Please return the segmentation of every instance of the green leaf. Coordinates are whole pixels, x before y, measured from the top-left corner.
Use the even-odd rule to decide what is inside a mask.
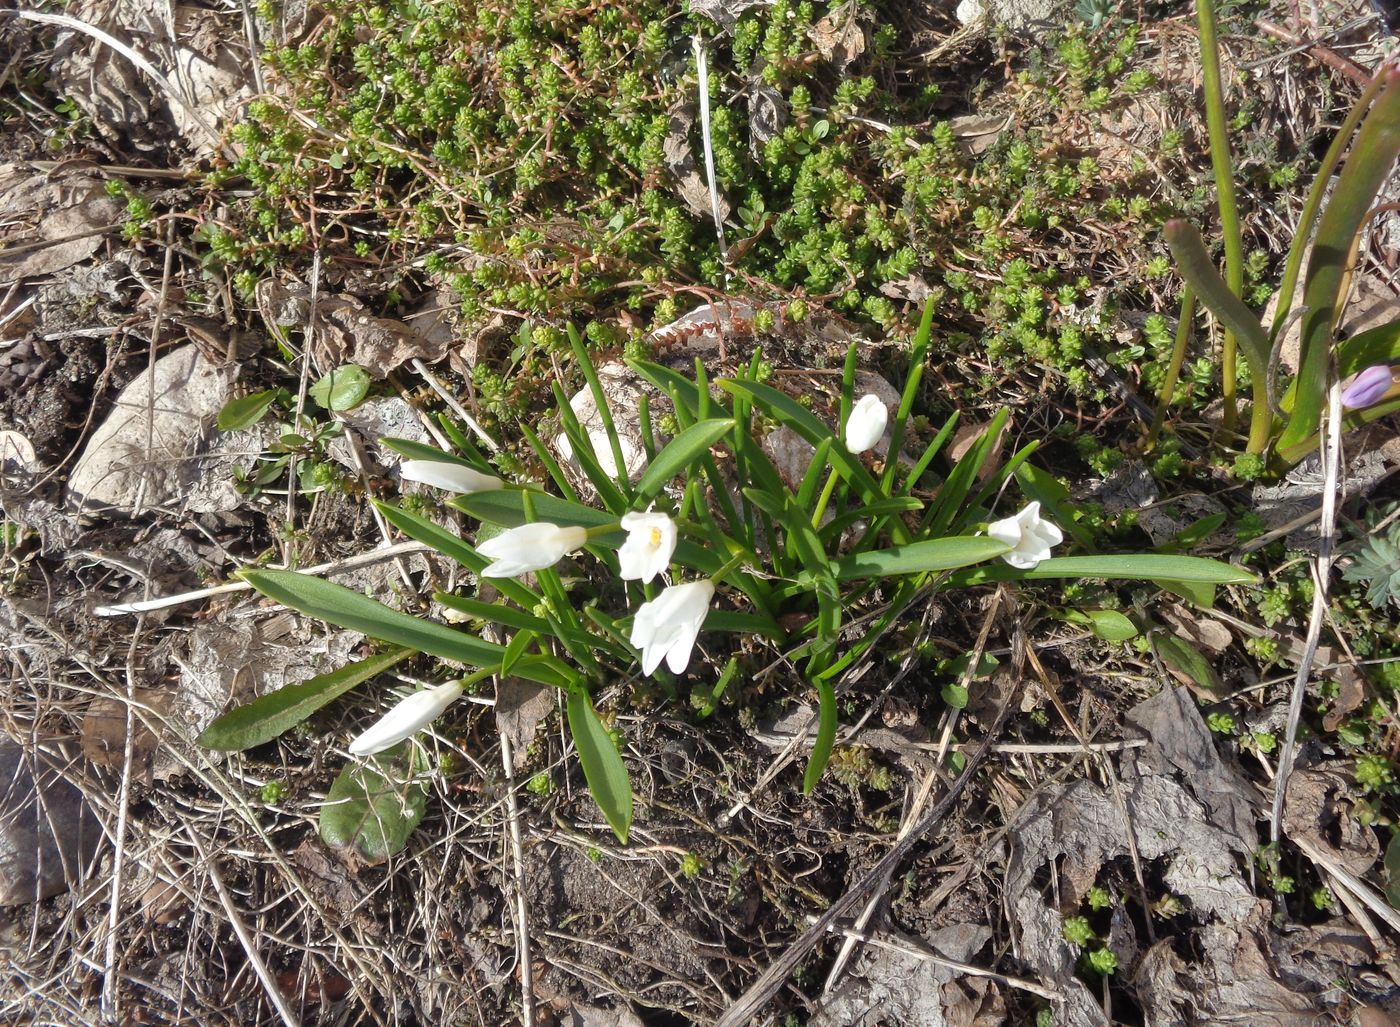
[[[819,679],[815,684],[819,701],[819,715],[817,732],[812,751],[804,776],[803,785],[803,794],[811,794],[819,781],[830,758],[837,732],[838,718],[834,687],[829,679]]]
[[[1081,546],[1087,549],[1094,549],[1094,538],[1092,533],[1075,518],[1073,509],[1068,505],[1069,493],[1062,483],[1052,475],[1030,464],[1023,464],[1015,469],[1016,480],[1022,492],[1032,500],[1039,501],[1045,517],[1065,531]]]
[[[496,471],[464,436],[460,439],[460,443],[465,445],[469,455],[465,457],[419,441],[394,437],[380,437],[379,442],[397,454],[408,459],[452,463],[481,472],[496,475]]]
[[[394,648],[350,663],[336,670],[273,691],[224,714],[207,726],[197,739],[197,744],[218,751],[242,751],[271,741],[341,695],[391,668],[413,654],[412,649]]]
[[[281,389],[270,389],[257,392],[229,401],[219,412],[216,424],[218,430],[226,432],[246,429],[260,422],[280,395]]]
[[[837,580],[845,580],[950,570],[989,560],[1009,551],[1011,547],[995,539],[983,536],[964,536],[929,540],[850,555],[836,562],[834,566]]]
[[[484,667],[498,665],[504,653],[504,648],[463,632],[393,610],[356,592],[315,576],[280,570],[247,570],[239,575],[259,592],[278,602],[315,618],[408,648],[469,666]],[[521,668],[520,675],[539,682],[561,687],[565,684],[554,671],[540,667]]]
[[[1236,338],[1249,365],[1250,374],[1263,382],[1268,373],[1269,338],[1257,316],[1234,294],[1215,266],[1196,227],[1183,219],[1173,218],[1164,225],[1163,234],[1183,279],[1195,290],[1201,301]]]
[[[499,672],[502,677],[510,675],[520,659],[538,636],[533,630],[521,630],[515,634],[507,645],[502,660]]]
[[[696,419],[700,404],[699,390],[695,383],[672,369],[653,363],[628,359],[627,365],[662,392],[672,396],[679,401],[678,417],[683,417],[686,424]],[[727,418],[731,413],[711,397],[710,402],[711,412]]]
[[[952,586],[1011,580],[1042,580],[1060,578],[1091,578],[1215,584],[1258,584],[1257,577],[1245,569],[1218,561],[1204,558],[1159,554],[1063,557],[1046,559],[1033,569],[1017,569],[1003,563],[959,571],[950,576],[947,583]]]
[[[754,405],[770,417],[792,429],[814,447],[833,436],[833,431],[795,400],[770,386],[738,379],[719,379],[716,384],[732,394],[747,396]],[[833,444],[828,457],[867,504],[883,497],[877,484],[858,457],[849,454],[844,445]]]
[[[527,523],[524,492],[515,490],[494,490],[453,497],[447,504],[483,521],[509,528]],[[618,517],[608,512],[545,493],[532,491],[530,497],[536,520],[568,526],[575,525],[590,528],[617,524]],[[615,537],[605,536],[619,543],[624,535],[619,527]]]
[[[734,428],[734,421],[727,419],[712,419],[697,422],[674,437],[649,464],[636,486],[637,503],[644,505],[654,499],[666,485],[679,475],[689,471],[694,463],[707,452],[712,445]]]
[[[958,684],[948,684],[941,689],[941,696],[946,704],[952,709],[961,710],[966,709],[970,698],[968,689]]]
[[[984,466],[991,457],[1009,417],[1009,409],[1002,408],[958,461],[940,489],[924,517],[924,533],[933,536],[943,535],[952,530],[965,503]]]
[[[923,508],[923,503],[913,497],[907,496],[895,496],[839,514],[821,528],[819,534],[824,541],[839,538],[849,528],[859,521],[877,522],[886,518],[919,511]]]
[[[1121,642],[1135,637],[1139,632],[1137,626],[1126,615],[1114,610],[1100,609],[1096,610],[1069,610],[1065,612],[1065,619],[1071,623],[1087,626],[1098,637],[1106,641]]]
[[[1385,874],[1385,894],[1388,902],[1395,908],[1400,908],[1400,829],[1394,829],[1385,851],[1383,863]]]
[[[412,832],[422,820],[426,809],[427,786],[412,781],[411,774],[402,779],[383,773],[384,764],[377,761],[347,765],[335,779],[320,810],[319,830],[322,840],[332,848],[352,850],[370,864],[381,863],[402,850]]]
[[[1196,647],[1178,637],[1159,630],[1150,636],[1157,654],[1164,664],[1204,690],[1214,693],[1222,690],[1222,683],[1211,664]]]
[[[1342,379],[1373,365],[1400,362],[1400,318],[1393,321],[1359,333],[1340,343],[1337,348],[1338,376]]]
[[[370,380],[365,369],[354,364],[346,364],[338,367],[325,375],[310,387],[309,394],[313,400],[325,409],[338,412],[352,410],[362,402],[369,392]]]
[[[568,694],[566,709],[569,726],[590,791],[608,823],[620,841],[626,844],[633,814],[632,790],[625,766],[610,734],[599,718],[587,693],[580,689],[572,689]]]
[[[1160,588],[1186,599],[1194,605],[1203,609],[1207,609],[1213,606],[1216,594],[1217,585],[1208,583],[1175,581],[1158,579],[1154,581]]]
[[[516,631],[548,634],[551,628],[546,620],[516,607],[500,603],[491,603],[450,593],[436,592],[433,597],[444,606],[467,616],[496,623]],[[492,579],[494,583],[505,579]]]
[[[1328,385],[1329,366],[1333,357],[1336,324],[1350,284],[1355,240],[1372,214],[1377,194],[1391,176],[1400,148],[1400,71],[1388,68],[1380,73],[1385,81],[1357,133],[1349,155],[1319,221],[1304,282],[1303,315],[1300,330],[1299,370],[1295,382],[1292,412],[1277,445],[1284,451],[1304,441],[1318,430]]]
[[[1194,547],[1198,543],[1214,534],[1224,523],[1227,518],[1225,511],[1203,517],[1189,525],[1172,538],[1155,548],[1160,552],[1176,552]]]

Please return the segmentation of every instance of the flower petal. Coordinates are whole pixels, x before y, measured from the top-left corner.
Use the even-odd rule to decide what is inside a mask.
[[[463,692],[462,681],[455,681],[414,693],[399,702],[373,725],[350,743],[349,752],[354,755],[371,755],[387,749],[412,736],[437,718]]]
[[[400,467],[400,475],[403,480],[419,482],[441,489],[465,494],[500,489],[504,484],[501,479],[475,470],[453,461],[445,461],[410,459],[403,461]]]

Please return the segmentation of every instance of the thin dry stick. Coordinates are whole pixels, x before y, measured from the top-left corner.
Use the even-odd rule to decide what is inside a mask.
[[[942,822],[980,768],[989,753],[992,739],[1001,731],[1014,693],[1002,705],[987,735],[987,739],[969,759],[963,773],[954,780],[945,795],[907,835],[897,841],[887,854],[844,895],[833,903],[784,953],[775,960],[717,1022],[716,1027],[742,1027],[756,1015],[824,936],[829,927],[848,912],[888,875],[892,873],[911,850],[935,825]]]
[[[89,36],[119,53],[152,79],[176,102],[181,106],[207,137],[209,142],[223,153],[226,159],[232,161],[237,159],[237,154],[223,143],[219,134],[198,108],[140,53],[100,28],[66,15],[21,10],[9,12],[24,20],[60,26]]]
[[[98,617],[111,617],[150,612],[223,594],[235,593],[252,589],[248,582],[238,581],[173,595],[128,603],[97,607],[93,612]],[[427,550],[432,548],[420,542],[407,541],[337,561],[333,561],[302,569],[303,574],[332,574]]]
[[[292,427],[293,432],[301,432],[313,356],[315,335],[317,326],[321,264],[321,249],[318,239],[313,254],[308,312],[300,358],[300,374]],[[293,561],[295,512],[298,478],[301,462],[298,457],[289,461],[287,472],[288,480],[285,508],[287,534],[283,549],[283,561],[289,566]]]
[[[519,809],[514,772],[512,745],[506,733],[501,731],[499,738],[506,787],[505,792],[509,834],[512,853],[512,870],[515,893],[515,921],[522,996],[522,1027],[534,1027],[535,1021],[533,970],[529,930],[528,907],[525,895],[525,877]]]
[[[889,885],[888,876],[872,893],[866,905],[854,922],[854,932],[848,932],[825,980],[823,994],[829,994],[839,980],[859,941],[858,933],[864,931],[883,901]],[[959,711],[954,710],[945,727],[933,765],[926,774],[899,832],[901,838],[917,823],[946,756]],[[998,587],[989,604],[978,636],[959,684],[964,690],[968,687],[985,650],[992,626],[1005,594],[1005,585]]]
[[[1324,481],[1318,557],[1313,564],[1314,591],[1303,655],[1298,664],[1293,686],[1283,747],[1279,759],[1270,818],[1270,841],[1276,845],[1280,840],[1287,782],[1292,772],[1296,752],[1296,738],[1306,685],[1311,675],[1320,639],[1321,629],[1327,610],[1328,591],[1335,537],[1341,437],[1340,381],[1334,381],[1329,391],[1327,413],[1322,432]]]
[[[193,827],[187,824],[186,831],[207,870],[221,903],[253,969],[273,1006],[286,1027],[300,1027],[300,1021],[288,1005],[269,969],[259,953],[253,939],[249,933],[215,864]]]
[[[126,664],[125,738],[121,775],[117,799],[117,822],[113,846],[113,865],[104,954],[104,981],[100,1004],[103,1015],[113,1022],[118,1020],[120,991],[117,970],[116,942],[120,917],[120,900],[125,864],[127,827],[129,818],[130,790],[136,734],[136,679],[135,660],[138,641],[141,637],[140,620],[132,631]]]
[[[466,410],[457,399],[419,358],[413,358],[411,364],[425,380],[433,390],[491,450],[498,451],[501,447],[495,440]]]
[[[1335,859],[1322,851],[1305,838],[1290,836],[1290,840],[1306,855],[1330,874],[1334,880],[1364,904],[1378,917],[1395,931],[1400,932],[1400,912],[1394,909],[1365,882],[1349,871]]]
[[[729,260],[715,172],[710,126],[709,85],[706,50],[699,35],[693,37],[693,47],[697,62],[699,105],[705,168],[713,218],[717,237],[721,261],[725,268],[727,281]]]

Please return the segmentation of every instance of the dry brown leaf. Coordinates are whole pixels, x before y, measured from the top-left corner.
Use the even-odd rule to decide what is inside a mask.
[[[518,771],[529,761],[528,749],[535,737],[539,725],[557,709],[557,692],[554,688],[507,676],[498,683],[495,710],[495,717],[498,730],[512,744],[514,769]]]
[[[857,0],[847,0],[814,25],[809,33],[810,39],[823,58],[832,63],[837,73],[841,75],[864,52],[866,44],[864,31],[858,20],[860,6]]]
[[[128,723],[127,704],[123,699],[100,697],[90,704],[81,726],[81,749],[84,756],[95,765],[120,772],[124,766]],[[144,722],[153,719],[149,713],[143,718],[139,709],[132,715],[132,778],[143,783],[153,780],[152,758],[160,739]],[[163,715],[171,704],[169,691],[138,687],[133,697],[137,705]]]
[[[311,351],[314,365],[322,374],[342,364],[357,364],[376,378],[383,378],[399,366],[413,359],[433,363],[443,358],[452,341],[438,336],[432,341],[401,321],[373,316],[360,301],[348,295],[320,293],[316,303],[317,326]],[[272,279],[266,279],[258,284],[256,292],[259,309],[266,323],[305,329],[311,317],[311,289],[300,283],[287,285]]]
[[[688,137],[696,119],[687,101],[681,100],[668,111],[669,119],[667,133],[663,141],[663,161],[674,177],[677,193],[689,209],[699,217],[709,220],[714,217],[710,191],[700,172]],[[721,192],[718,196],[719,216],[721,221],[728,221],[732,208]]]
[[[1197,614],[1185,607],[1163,609],[1163,616],[1171,625],[1177,635],[1206,649],[1216,653],[1223,651],[1233,643],[1233,637],[1229,629],[1221,622],[1211,617]]]
[[[1337,770],[1318,768],[1295,769],[1288,779],[1283,820],[1284,831],[1290,838],[1301,838],[1338,861],[1345,869],[1359,876],[1368,872],[1380,855],[1380,844],[1374,832],[1357,821],[1353,814],[1351,776]]]
[[[35,172],[21,165],[0,165],[0,285],[53,273],[90,258],[102,245],[104,236],[120,223],[122,203],[106,194],[101,180],[79,165],[47,173]]]
[[[76,508],[108,507],[129,511],[173,501],[197,475],[199,465],[194,459],[204,447],[206,433],[229,396],[230,389],[237,376],[237,365],[214,367],[192,344],[168,353],[134,379],[119,395],[112,411],[90,437],[69,478],[67,493],[69,505]]]

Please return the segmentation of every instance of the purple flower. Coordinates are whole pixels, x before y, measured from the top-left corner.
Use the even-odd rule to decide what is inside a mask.
[[[1352,377],[1341,393],[1341,404],[1344,409],[1358,409],[1373,405],[1383,398],[1393,383],[1392,369],[1390,365],[1382,364],[1368,367]]]

